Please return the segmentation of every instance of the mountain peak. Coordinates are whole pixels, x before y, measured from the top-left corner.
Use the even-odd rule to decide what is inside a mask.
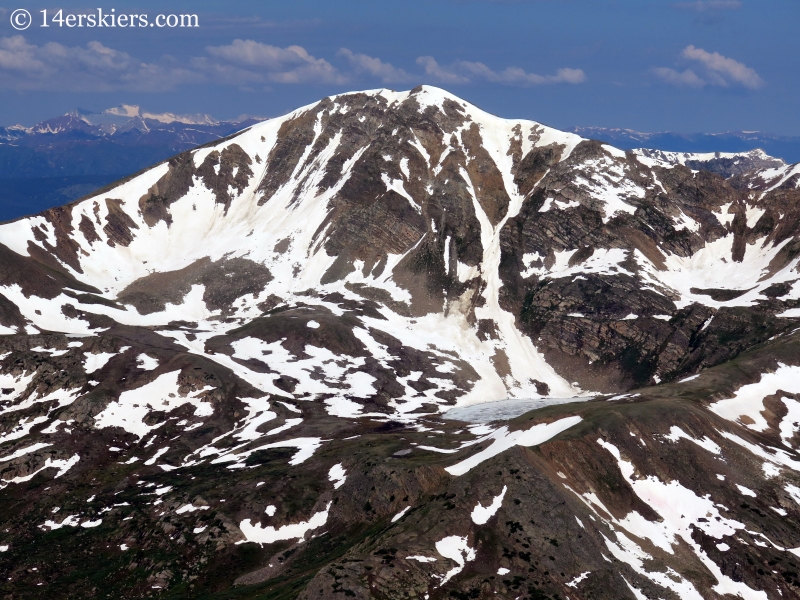
[[[105,110],[100,114],[106,114],[118,116],[133,117],[141,116],[141,111],[139,106],[137,105],[120,104],[120,105]]]
[[[797,597],[800,521],[800,165],[779,164],[765,155],[649,156],[523,120],[492,116],[435,87],[406,92],[372,91],[334,96],[185,152],[67,205],[0,225],[0,499],[8,508],[2,530],[3,580],[10,595],[46,583],[52,599],[105,596],[337,598],[626,598]]]
[[[195,125],[216,125],[221,122],[206,114],[177,114],[169,112],[163,113],[148,112],[142,109],[139,105],[123,103],[99,112],[80,110],[71,111],[66,114],[77,116],[90,124],[97,125],[105,123],[113,123],[118,124],[123,123],[127,120],[138,118],[156,121],[165,124],[177,123]]]

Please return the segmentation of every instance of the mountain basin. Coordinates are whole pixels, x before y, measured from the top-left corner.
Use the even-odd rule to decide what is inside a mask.
[[[534,398],[510,398],[491,402],[453,408],[443,413],[442,417],[449,420],[458,420],[471,423],[485,423],[496,421],[513,419],[529,411],[549,406],[577,402],[583,402],[593,399],[592,395],[581,397],[559,398],[552,397]]]

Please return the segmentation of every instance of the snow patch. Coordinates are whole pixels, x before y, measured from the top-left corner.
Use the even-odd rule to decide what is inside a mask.
[[[446,537],[436,542],[435,547],[437,552],[442,556],[455,562],[457,566],[450,570],[445,575],[441,576],[440,586],[443,585],[453,577],[462,571],[466,563],[475,560],[476,556],[475,550],[469,546],[467,538],[453,535]]]
[[[668,440],[674,443],[681,439],[686,439],[694,443],[715,455],[721,455],[721,449],[718,445],[708,438],[698,439],[694,438],[677,426],[672,426],[669,434],[665,435],[664,439]]]
[[[549,423],[542,423],[535,425],[528,430],[508,431],[508,427],[504,426],[482,438],[474,443],[491,440],[491,446],[458,463],[445,469],[450,474],[456,476],[462,475],[481,463],[517,445],[527,447],[535,446],[543,443],[580,422],[583,419],[579,416],[571,416]]]
[[[84,353],[86,360],[84,364],[84,369],[88,375],[88,373],[93,373],[103,368],[116,353],[98,353],[96,354]]]
[[[471,518],[474,523],[478,525],[482,525],[488,522],[489,519],[496,514],[500,507],[507,490],[507,486],[504,486],[500,494],[494,497],[491,503],[486,508],[479,503],[476,505],[471,514]]]
[[[295,539],[299,542],[303,541],[307,532],[324,526],[327,521],[331,503],[329,502],[324,510],[316,513],[307,521],[286,525],[276,528],[272,526],[262,527],[257,524],[252,524],[251,519],[246,519],[241,522],[239,526],[247,542],[254,542],[261,545],[266,544],[270,544],[278,541]]]
[[[95,416],[95,424],[96,428],[119,427],[135,435],[140,439],[164,424],[146,425],[143,420],[150,412],[157,411],[168,412],[187,403],[195,406],[195,417],[209,416],[213,414],[213,407],[209,402],[203,401],[194,396],[180,397],[178,391],[178,378],[181,371],[175,371],[161,375],[153,381],[136,389],[122,392],[118,400],[109,404],[102,412]]]
[[[146,354],[143,353],[138,355],[137,360],[137,367],[142,370],[152,371],[158,367],[159,363],[156,359],[152,358]]]
[[[412,508],[409,506],[403,509],[398,513],[393,516],[391,522],[397,522]]]
[[[763,403],[765,397],[775,394],[780,390],[793,394],[800,393],[800,366],[788,366],[779,362],[776,372],[770,373],[763,373],[759,382],[742,386],[736,392],[732,398],[716,402],[710,405],[710,410],[720,416],[732,421],[741,422],[754,431],[762,432],[768,428],[768,424],[761,411],[765,410]],[[742,417],[747,417],[747,422],[742,421]]]
[[[328,476],[329,480],[334,483],[334,489],[338,489],[345,483],[346,477],[346,472],[341,463],[340,463],[333,466],[329,471]]]

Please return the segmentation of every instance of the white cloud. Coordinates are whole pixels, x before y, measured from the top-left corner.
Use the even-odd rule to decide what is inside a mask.
[[[345,83],[348,79],[326,60],[312,56],[302,46],[292,46],[282,48],[250,40],[235,39],[231,44],[223,46],[210,46],[205,49],[213,59],[199,58],[192,61],[195,67],[221,76],[229,83],[238,83],[243,84],[262,81],[291,84],[304,83]]]
[[[468,83],[469,79],[450,70],[441,67],[432,56],[422,56],[417,59],[416,63],[424,68],[426,75],[433,77],[437,81],[441,83],[449,83],[453,84]]]
[[[708,69],[713,84],[726,86],[730,83],[737,83],[751,89],[756,89],[763,86],[764,82],[755,70],[733,59],[725,57],[717,52],[711,53],[691,45],[683,49],[683,57],[700,62]]]
[[[457,64],[458,68],[491,82],[501,83],[513,85],[537,85],[553,83],[566,83],[577,84],[586,81],[585,73],[580,69],[561,68],[557,70],[557,74],[545,76],[526,72],[522,69],[517,67],[508,67],[500,72],[493,71],[483,63],[475,62],[459,61]]]
[[[742,2],[738,0],[697,0],[692,2],[677,2],[672,5],[676,8],[690,10],[701,13],[706,12],[710,12],[726,10],[737,10],[742,6]]]
[[[687,69],[681,72],[671,68],[662,67],[653,69],[654,74],[664,81],[674,85],[700,88],[709,85],[728,87],[735,85],[740,85],[750,89],[756,89],[763,87],[765,83],[755,70],[738,61],[724,56],[716,52],[712,53],[689,44],[680,55],[685,59],[695,62],[701,70],[700,76],[692,69]]]
[[[21,34],[10,37],[0,38],[0,88],[22,90],[82,91],[101,92],[121,89],[136,91],[160,91],[174,88],[180,84],[199,80],[198,76],[190,71],[173,65],[148,63],[136,59],[128,54],[106,46],[94,40],[83,46],[66,46],[52,41],[41,46],[29,43]]]
[[[580,69],[563,68],[556,71],[556,75],[550,75],[544,76],[527,72],[518,67],[508,67],[501,71],[494,71],[482,62],[456,61],[452,66],[445,68],[438,64],[433,57],[425,56],[417,59],[417,63],[424,67],[427,75],[435,77],[441,83],[466,83],[478,79],[500,84],[525,86],[560,83],[578,84],[586,80],[585,73]]]
[[[183,62],[168,56],[153,62],[145,62],[123,51],[109,47],[98,41],[92,41],[83,46],[68,46],[54,42],[38,45],[28,42],[23,35],[0,38],[0,89],[99,93],[120,90],[155,92],[173,90],[187,84],[230,85],[250,89],[272,84],[343,84],[364,79],[377,79],[386,84],[414,83],[426,78],[442,84],[464,84],[481,81],[504,85],[525,86],[562,83],[579,84],[587,78],[581,69],[559,68],[554,75],[540,75],[512,66],[496,71],[481,62],[458,61],[443,67],[431,56],[420,56],[416,62],[424,71],[424,75],[408,72],[380,59],[343,48],[336,54],[342,64],[338,68],[325,59],[313,56],[303,47],[294,45],[283,48],[251,40],[235,39],[230,44],[206,47],[204,55],[184,58]],[[744,75],[733,68],[740,63],[718,65],[709,58],[709,68],[717,77],[740,78]]]
[[[364,54],[355,53],[346,48],[341,48],[337,54],[347,60],[356,73],[363,74],[378,78],[385,83],[407,83],[416,81],[417,77],[409,74],[405,71],[381,60]]]
[[[653,70],[656,75],[665,82],[680,86],[695,87],[703,87],[707,83],[700,78],[690,69],[679,72],[670,68],[655,68]]]

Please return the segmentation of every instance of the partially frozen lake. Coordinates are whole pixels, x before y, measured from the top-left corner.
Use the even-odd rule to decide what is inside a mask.
[[[443,419],[458,420],[473,423],[484,423],[501,420],[507,420],[515,418],[531,410],[542,408],[547,406],[577,402],[583,402],[593,399],[591,397],[555,398],[550,397],[534,399],[509,399],[461,407],[455,407],[443,413]]]

